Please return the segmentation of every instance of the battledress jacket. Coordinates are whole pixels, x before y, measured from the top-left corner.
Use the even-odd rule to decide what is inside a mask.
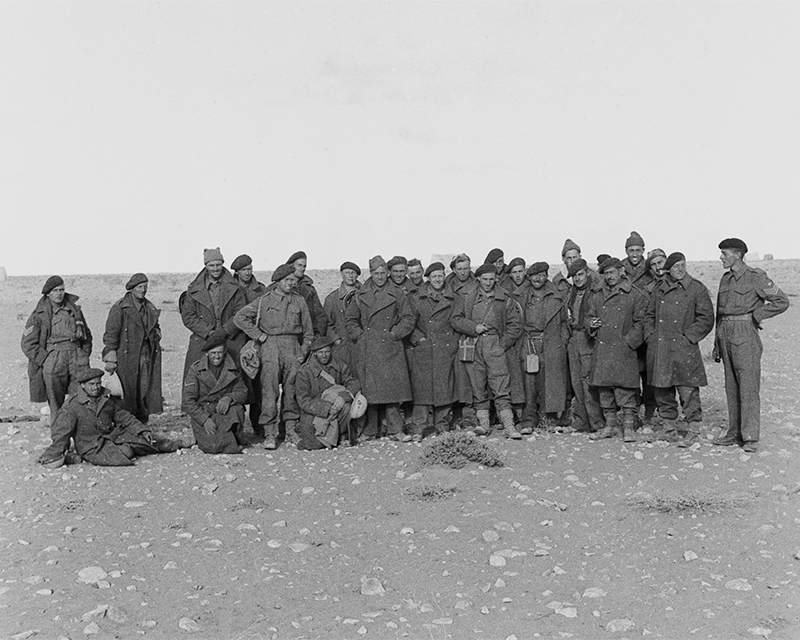
[[[48,356],[47,343],[50,336],[52,325],[52,306],[47,296],[43,295],[39,300],[33,312],[27,321],[21,342],[21,349],[29,361],[28,366],[28,372],[31,402],[47,402],[47,397],[43,375],[43,365]],[[80,307],[77,303],[79,296],[67,293],[64,299],[64,304],[76,323],[83,326],[84,339],[78,345],[85,358],[85,364],[88,368],[92,347],[92,336]]]

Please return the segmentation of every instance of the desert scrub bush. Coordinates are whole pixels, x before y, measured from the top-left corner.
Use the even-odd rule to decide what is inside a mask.
[[[236,511],[245,509],[256,510],[267,508],[269,504],[267,500],[262,498],[250,496],[251,497],[239,499],[230,511]]]
[[[432,502],[451,498],[458,491],[458,487],[444,487],[437,485],[430,485],[424,484],[414,486],[406,490],[406,494],[410,497],[411,500],[417,501]]]
[[[498,467],[503,466],[503,462],[497,450],[478,440],[473,434],[461,431],[447,433],[425,445],[419,462],[421,467],[435,465],[439,465],[455,469],[463,468],[469,462],[474,462],[489,467]]]
[[[687,491],[680,493],[670,493],[664,492],[652,493],[636,493],[629,497],[628,502],[631,506],[667,514],[717,513],[749,505],[753,501],[753,496],[747,494],[737,493],[725,494],[713,491]]]

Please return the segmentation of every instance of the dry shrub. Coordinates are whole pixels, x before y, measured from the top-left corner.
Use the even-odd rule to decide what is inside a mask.
[[[478,440],[473,434],[462,431],[448,433],[426,444],[420,459],[420,467],[438,465],[454,469],[461,469],[469,462],[474,462],[489,467],[498,467],[503,466],[503,462],[498,451],[494,448]]]
[[[747,506],[751,503],[754,497],[748,494],[738,493],[725,494],[714,491],[688,491],[684,493],[669,493],[665,492],[649,493],[638,493],[631,496],[627,501],[631,506],[667,514],[678,514],[717,513]]]
[[[453,497],[458,490],[458,487],[444,487],[437,485],[430,485],[424,484],[414,486],[406,490],[407,495],[414,501],[418,501],[431,502],[443,500]]]
[[[252,496],[245,499],[243,498],[238,500],[231,510],[236,511],[244,509],[257,510],[266,508],[270,505],[266,499],[253,497]]]

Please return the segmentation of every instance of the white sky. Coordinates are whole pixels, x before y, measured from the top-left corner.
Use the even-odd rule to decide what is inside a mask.
[[[283,2],[15,2],[0,3],[0,213],[0,262],[11,275],[193,271],[202,267],[202,248],[221,246],[228,265],[238,253],[250,253],[258,270],[271,270],[299,248],[308,251],[310,269],[332,268],[349,259],[365,267],[372,254],[417,256],[426,263],[432,253],[466,251],[478,263],[494,245],[507,255],[558,262],[565,237],[578,241],[590,262],[600,252],[622,255],[629,231],[637,229],[650,247],[684,251],[690,260],[715,259],[720,238],[741,236],[755,252],[800,258],[800,3],[746,2]]]

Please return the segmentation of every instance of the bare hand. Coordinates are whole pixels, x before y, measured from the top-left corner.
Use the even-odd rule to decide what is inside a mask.
[[[262,334],[257,340],[257,341],[259,344],[263,344],[266,340],[267,339],[267,335],[266,334]]]
[[[106,361],[104,364],[104,368],[109,374],[113,374],[116,371],[117,367],[117,363],[115,362]]]
[[[476,324],[476,334],[481,335],[487,331],[488,331],[488,327],[486,325],[482,324],[478,324],[477,326]]]
[[[599,328],[602,326],[602,322],[600,318],[596,317],[591,319],[590,323],[590,327],[593,328]]]
[[[217,413],[222,414],[226,414],[232,402],[230,396],[224,396],[219,399],[216,408]]]
[[[203,427],[207,435],[212,436],[216,435],[216,426],[214,422],[210,417],[204,422]]]

